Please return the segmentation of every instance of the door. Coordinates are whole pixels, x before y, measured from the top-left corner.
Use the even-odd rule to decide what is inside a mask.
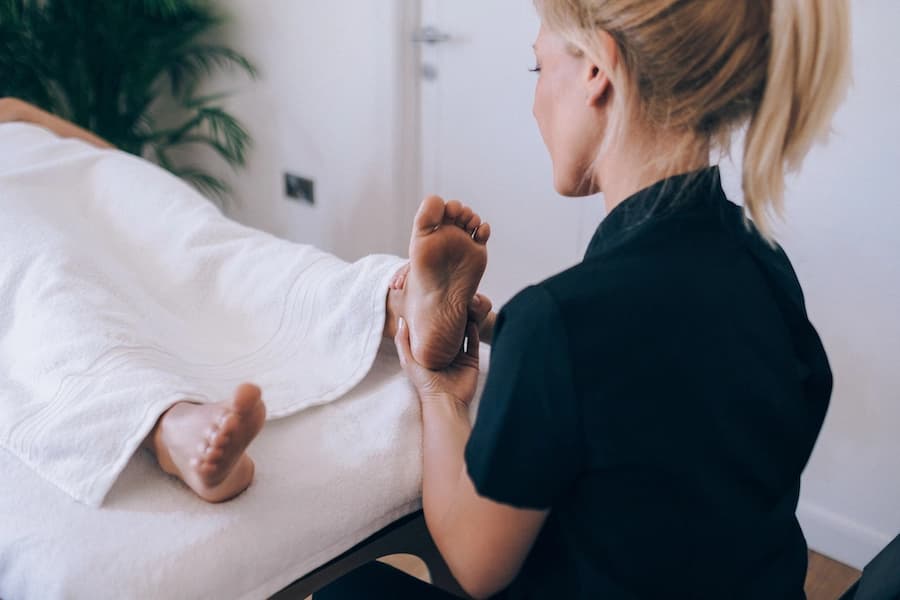
[[[524,287],[578,263],[602,214],[602,200],[598,197],[579,199],[563,198],[553,191],[551,163],[531,113],[536,75],[527,70],[535,65],[532,46],[540,24],[532,3],[526,0],[422,0],[421,28],[417,35],[421,52],[421,143],[423,191],[470,204],[492,225],[493,234],[488,246],[489,262],[482,289],[499,306]]]

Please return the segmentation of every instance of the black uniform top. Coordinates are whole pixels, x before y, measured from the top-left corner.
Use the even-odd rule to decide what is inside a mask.
[[[467,468],[480,495],[518,507],[550,509],[549,516],[508,597],[519,598],[802,598],[807,558],[805,541],[795,516],[800,479],[824,419],[833,383],[826,355],[806,313],[801,289],[785,253],[770,246],[745,222],[742,210],[725,198],[716,167],[662,181],[622,202],[601,222],[582,263],[518,294],[499,314],[489,375],[466,453]]]

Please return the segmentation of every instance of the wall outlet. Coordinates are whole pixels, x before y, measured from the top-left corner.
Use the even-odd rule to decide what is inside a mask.
[[[305,202],[311,205],[315,204],[314,191],[314,181],[291,173],[286,172],[284,175],[284,182],[285,194],[288,198]]]

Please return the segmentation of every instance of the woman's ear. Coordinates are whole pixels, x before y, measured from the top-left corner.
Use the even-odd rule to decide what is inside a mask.
[[[613,37],[604,31],[600,31],[600,39],[603,55],[599,57],[601,64],[596,64],[589,60],[587,66],[588,71],[586,81],[587,92],[586,99],[589,106],[599,106],[612,85],[610,75],[618,65],[619,57],[618,47]]]
[[[601,105],[610,85],[609,79],[606,73],[597,65],[588,65],[589,69],[587,80],[587,84],[586,101],[588,106],[595,107]]]

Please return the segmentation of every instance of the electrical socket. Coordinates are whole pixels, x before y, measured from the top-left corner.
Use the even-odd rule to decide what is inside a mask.
[[[314,188],[314,181],[285,171],[284,178],[284,186],[285,194],[288,198],[305,202],[311,205],[315,205]]]

